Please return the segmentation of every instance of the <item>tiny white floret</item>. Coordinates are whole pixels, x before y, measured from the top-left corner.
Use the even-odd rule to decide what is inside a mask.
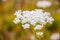
[[[37,26],[33,29],[36,30],[41,30],[43,26],[39,25],[35,25]]]
[[[23,24],[22,26],[24,29],[29,28],[30,28],[30,25],[28,24]]]

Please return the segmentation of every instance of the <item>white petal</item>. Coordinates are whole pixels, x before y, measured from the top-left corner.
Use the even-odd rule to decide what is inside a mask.
[[[25,29],[28,28],[30,28],[30,25],[29,24],[25,24],[21,26]]]
[[[17,18],[14,19],[16,20],[12,21],[16,24],[17,24],[21,21]]]
[[[37,26],[33,29],[36,30],[41,30],[42,28],[42,26],[40,25],[35,25]]]

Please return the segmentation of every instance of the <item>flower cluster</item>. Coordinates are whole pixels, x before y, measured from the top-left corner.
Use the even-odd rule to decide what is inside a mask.
[[[40,9],[36,9],[31,11],[25,10],[27,11],[22,11],[20,10],[16,11],[14,15],[16,16],[15,20],[13,22],[16,24],[21,23],[23,28],[26,29],[26,28],[30,28],[30,25],[33,25],[34,26],[34,30],[40,30],[44,27],[42,26],[45,25],[47,23],[53,24],[51,23],[55,20],[50,16],[50,13],[48,12],[44,12],[44,11]]]

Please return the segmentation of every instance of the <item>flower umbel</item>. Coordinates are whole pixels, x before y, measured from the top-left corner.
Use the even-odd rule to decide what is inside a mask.
[[[41,30],[46,23],[48,23],[52,24],[52,23],[54,20],[51,16],[49,12],[44,12],[44,11],[40,9],[36,9],[31,11],[25,10],[27,11],[22,11],[20,10],[16,11],[14,15],[16,16],[15,20],[12,21],[16,24],[21,23],[23,28],[26,29],[26,28],[30,28],[30,25],[33,25],[34,26],[34,30]],[[40,36],[40,33],[36,33],[39,34]],[[41,33],[42,35],[44,34],[42,33]]]

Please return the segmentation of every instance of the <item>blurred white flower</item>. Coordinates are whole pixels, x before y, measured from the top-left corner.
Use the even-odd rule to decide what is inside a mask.
[[[53,40],[59,40],[60,38],[60,34],[59,33],[55,33],[51,35],[50,39]]]
[[[37,26],[33,29],[36,30],[41,30],[43,26],[39,25],[35,25]]]
[[[21,23],[23,28],[26,29],[26,28],[30,28],[30,25],[33,25],[34,26],[34,30],[41,30],[46,23],[48,23],[53,24],[51,23],[55,20],[51,17],[50,13],[46,12],[45,12],[41,9],[34,9],[36,10],[28,11],[29,10],[23,11],[19,10],[14,13],[16,14],[14,14],[16,17],[13,22],[16,24]],[[38,32],[35,34],[39,35],[43,35],[43,32]]]
[[[29,28],[30,28],[30,24],[23,24],[22,26],[24,29]]]
[[[49,15],[51,14],[47,12],[43,12],[43,10],[37,9],[31,11],[25,10],[27,11],[22,11],[20,10],[16,11],[14,15],[16,15],[16,17],[14,21],[12,21],[16,24],[19,23],[19,22],[23,24],[28,23],[34,26],[38,23],[41,25],[45,25],[46,23],[50,23],[50,24],[55,20]]]
[[[16,17],[14,21],[13,19],[13,23],[17,24],[22,20],[20,20],[17,18]]]
[[[55,20],[51,17],[49,18],[48,18],[47,22],[51,24],[53,23],[51,22]]]
[[[14,15],[16,16],[15,20],[13,22],[16,24],[20,22],[20,23],[24,24],[28,23],[34,26],[35,26],[37,27],[34,28],[36,29],[37,28],[41,29],[41,25],[40,27],[38,26],[36,26],[37,25],[35,24],[45,25],[47,23],[53,24],[51,23],[55,20],[49,15],[51,14],[47,12],[43,12],[43,10],[41,9],[36,9],[31,11],[25,10],[27,11],[22,11],[20,10],[16,11]]]
[[[36,32],[36,35],[41,35],[39,36],[43,37],[43,32]]]
[[[38,1],[37,3],[37,7],[46,8],[46,7],[50,7],[51,6],[51,2],[49,1]]]
[[[33,20],[31,20],[30,24],[31,22],[31,25],[35,26],[36,24],[37,23]]]
[[[21,10],[17,10],[19,11],[16,11],[14,15],[16,15],[17,18],[21,18],[22,17],[22,13]]]
[[[21,10],[17,10],[19,11],[16,11],[14,15],[19,16],[17,15],[21,14]]]

